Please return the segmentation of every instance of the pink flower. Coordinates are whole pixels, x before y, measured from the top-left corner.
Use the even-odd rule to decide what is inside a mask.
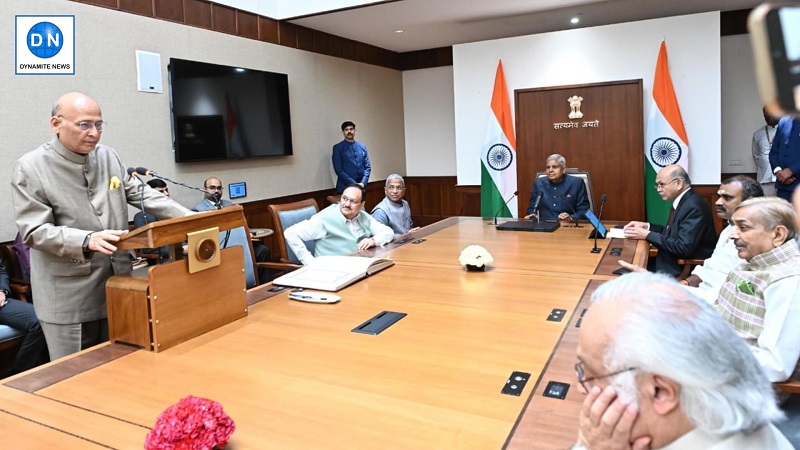
[[[224,413],[222,406],[218,402],[198,397],[188,396],[165,410],[158,418],[155,425],[147,437],[145,443],[145,450],[208,450],[215,448],[224,449],[231,435],[235,429],[235,425],[232,419]]]

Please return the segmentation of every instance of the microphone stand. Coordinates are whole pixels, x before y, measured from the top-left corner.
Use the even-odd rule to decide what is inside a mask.
[[[590,253],[600,253],[601,249],[597,246],[597,237],[599,233],[596,228],[594,231],[594,246],[591,250]]]
[[[594,246],[592,250],[591,248],[591,253],[600,253],[601,249],[597,245],[598,235],[600,234],[598,229],[594,229]],[[598,217],[598,223],[602,224],[601,219],[603,212],[605,202],[607,197],[604,193],[601,198],[601,206]],[[603,238],[605,239],[605,235]]]
[[[577,212],[575,210],[571,205],[568,199],[570,197],[567,195],[563,196],[562,197],[562,198],[572,213],[573,214],[577,216]],[[575,221],[573,227],[579,228],[583,228],[582,227],[579,223],[579,219],[575,219]]]
[[[505,202],[501,207],[496,213],[494,216],[494,220],[486,224],[491,225],[497,226],[497,218],[500,213],[511,200],[518,195],[518,191],[515,191]]]

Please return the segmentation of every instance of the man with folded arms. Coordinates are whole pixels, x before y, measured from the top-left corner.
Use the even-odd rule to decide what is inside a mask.
[[[332,255],[344,255],[360,251],[376,246],[381,246],[392,240],[394,234],[391,228],[380,223],[363,210],[364,200],[364,188],[357,184],[352,184],[345,189],[338,204],[331,205],[308,219],[291,226],[284,231],[284,239],[303,265],[311,263],[315,256]],[[305,245],[304,241],[315,241],[315,247],[314,256],[310,253]]]
[[[717,238],[711,211],[702,198],[691,189],[691,181],[686,171],[680,165],[669,165],[660,170],[656,179],[656,189],[663,200],[672,203],[672,211],[665,226],[635,221],[629,222],[624,228],[625,237],[632,239],[644,239],[657,248],[658,252],[654,264],[648,264],[648,269],[677,277],[682,272],[682,266],[677,263],[678,259],[705,259],[712,255]]]
[[[793,447],[773,424],[784,417],[776,404],[773,389],[758,363],[745,344],[709,304],[694,297],[674,280],[662,274],[633,273],[603,284],[592,294],[592,301],[579,330],[576,371],[581,391],[586,394],[580,413],[578,442],[572,449],[750,450],[755,449],[788,450]]]

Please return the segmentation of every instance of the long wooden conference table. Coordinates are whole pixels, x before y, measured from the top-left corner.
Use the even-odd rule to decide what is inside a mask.
[[[551,233],[499,231],[480,218],[451,218],[420,230],[411,241],[374,250],[397,264],[338,293],[343,300],[336,304],[312,304],[288,300],[287,291],[271,293],[268,285],[248,291],[248,316],[157,354],[121,344],[104,344],[0,382],[0,432],[14,448],[139,449],[159,414],[187,394],[218,400],[236,424],[228,449],[303,448],[429,448],[433,449],[566,448],[575,440],[580,395],[573,374],[577,328],[589,294],[600,283],[611,278],[619,258],[642,264],[648,256],[645,242],[611,239],[597,241],[602,252],[591,253],[590,227],[563,227]],[[486,272],[467,272],[457,261],[462,248],[472,244],[483,245],[496,260]],[[384,310],[408,314],[378,335],[357,334],[350,330]],[[500,393],[513,370],[532,374],[519,396]],[[564,401],[541,395],[550,380],[571,384]],[[547,321],[554,309],[566,310],[561,321]],[[202,285],[190,295],[204,296]]]

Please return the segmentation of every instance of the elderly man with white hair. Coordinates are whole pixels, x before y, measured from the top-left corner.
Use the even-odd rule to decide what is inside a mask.
[[[406,187],[405,189],[404,179],[399,174],[393,173],[387,177],[385,185],[385,198],[373,208],[371,215],[379,222],[393,229],[395,238],[409,233],[418,230],[419,227],[414,228],[409,203],[404,198]]]
[[[731,271],[721,289],[715,305],[722,316],[735,327],[738,334],[745,339],[770,380],[774,382],[799,378],[794,374],[800,355],[800,269],[800,251],[797,240],[797,229],[794,210],[788,202],[776,197],[751,198],[741,203],[735,210],[732,217],[733,228],[730,233],[740,257],[747,262]]]
[[[784,417],[776,404],[772,387],[755,358],[745,344],[711,306],[693,296],[675,281],[662,274],[634,273],[606,283],[596,290],[579,332],[577,378],[586,396],[580,414],[579,441],[573,449],[641,449],[696,450],[721,449],[740,450],[792,449],[791,445],[772,423]]]

